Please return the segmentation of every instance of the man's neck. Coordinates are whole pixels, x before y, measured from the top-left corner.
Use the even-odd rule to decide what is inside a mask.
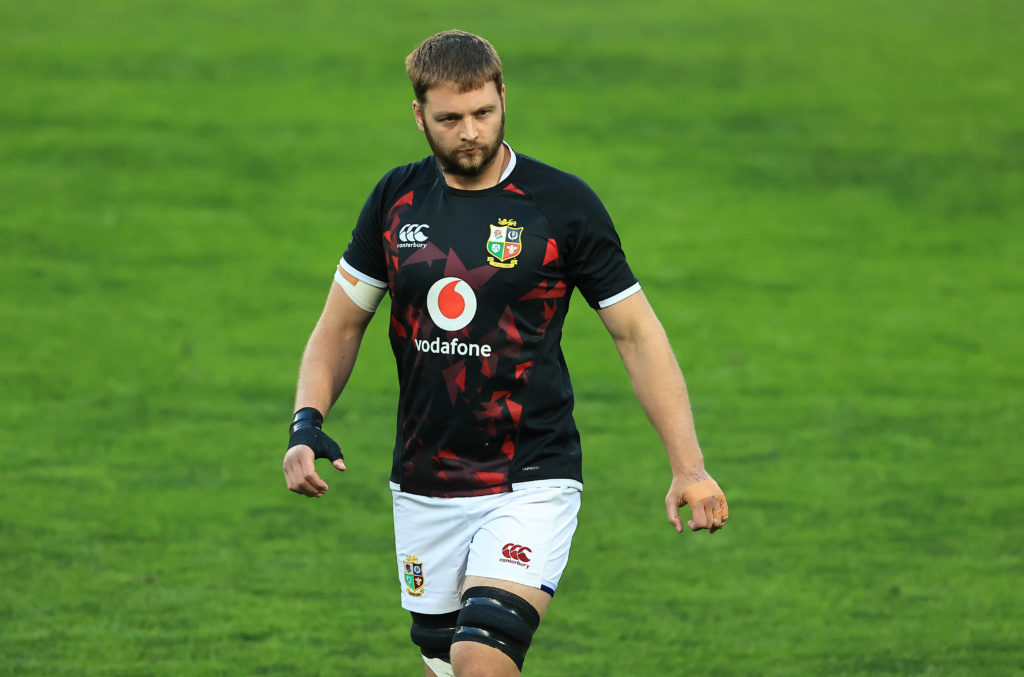
[[[480,174],[472,178],[449,174],[442,171],[446,184],[450,187],[461,190],[484,190],[498,184],[510,160],[510,151],[507,145],[503,141],[500,148],[488,167]]]

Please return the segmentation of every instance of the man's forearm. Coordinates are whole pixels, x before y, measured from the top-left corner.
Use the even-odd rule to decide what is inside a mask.
[[[299,374],[295,404],[295,411],[304,407],[312,407],[326,415],[342,391],[353,369],[362,336],[362,332],[352,331],[344,332],[330,327],[321,321],[313,331],[303,353]]]
[[[645,324],[642,330],[616,340],[616,345],[630,378],[633,389],[642,407],[666,448],[673,475],[695,481],[709,477],[704,468],[703,457],[698,443],[684,378],[662,327],[656,320]]]

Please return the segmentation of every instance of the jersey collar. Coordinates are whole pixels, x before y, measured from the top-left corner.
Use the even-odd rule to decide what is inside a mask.
[[[469,190],[455,188],[449,185],[445,179],[436,155],[432,156],[438,179],[445,190],[458,194],[472,195],[484,193],[495,190],[512,175],[517,163],[517,156],[508,143],[503,140],[503,146],[509,150],[509,160],[499,179],[495,185],[488,188]]]
[[[507,142],[503,141],[503,145],[508,149],[510,155],[508,164],[499,179],[498,184],[502,183],[510,176],[514,169],[516,164],[517,158],[516,154]]]

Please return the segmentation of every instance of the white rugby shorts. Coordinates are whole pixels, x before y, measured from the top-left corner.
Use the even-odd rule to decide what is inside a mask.
[[[437,614],[458,610],[461,606],[461,590],[466,576],[482,576],[514,582],[545,590],[553,595],[567,563],[572,537],[575,531],[581,500],[579,486],[536,486],[494,495],[448,498],[429,497],[393,490],[395,538],[402,608],[420,613]]]

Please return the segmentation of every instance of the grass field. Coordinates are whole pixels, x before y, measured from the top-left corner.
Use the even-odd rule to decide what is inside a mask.
[[[1024,675],[1024,493],[1021,460],[1024,306],[1024,4],[1014,1],[772,2],[462,3],[99,0],[23,4],[6,0],[0,14],[0,675],[416,675],[420,669],[395,581],[388,476],[396,392],[385,321],[373,321],[351,384],[326,425],[345,448],[349,471],[317,502],[287,493],[280,471],[298,361],[362,202],[383,171],[429,152],[412,122],[402,59],[428,33],[455,26],[487,35],[503,55],[509,100],[508,137],[515,149],[583,176],[603,198],[686,372],[707,464],[729,495],[732,519],[720,535],[676,535],[663,518],[668,467],[599,321],[577,297],[565,338],[585,448],[585,501],[568,571],[526,663],[531,675]]]

